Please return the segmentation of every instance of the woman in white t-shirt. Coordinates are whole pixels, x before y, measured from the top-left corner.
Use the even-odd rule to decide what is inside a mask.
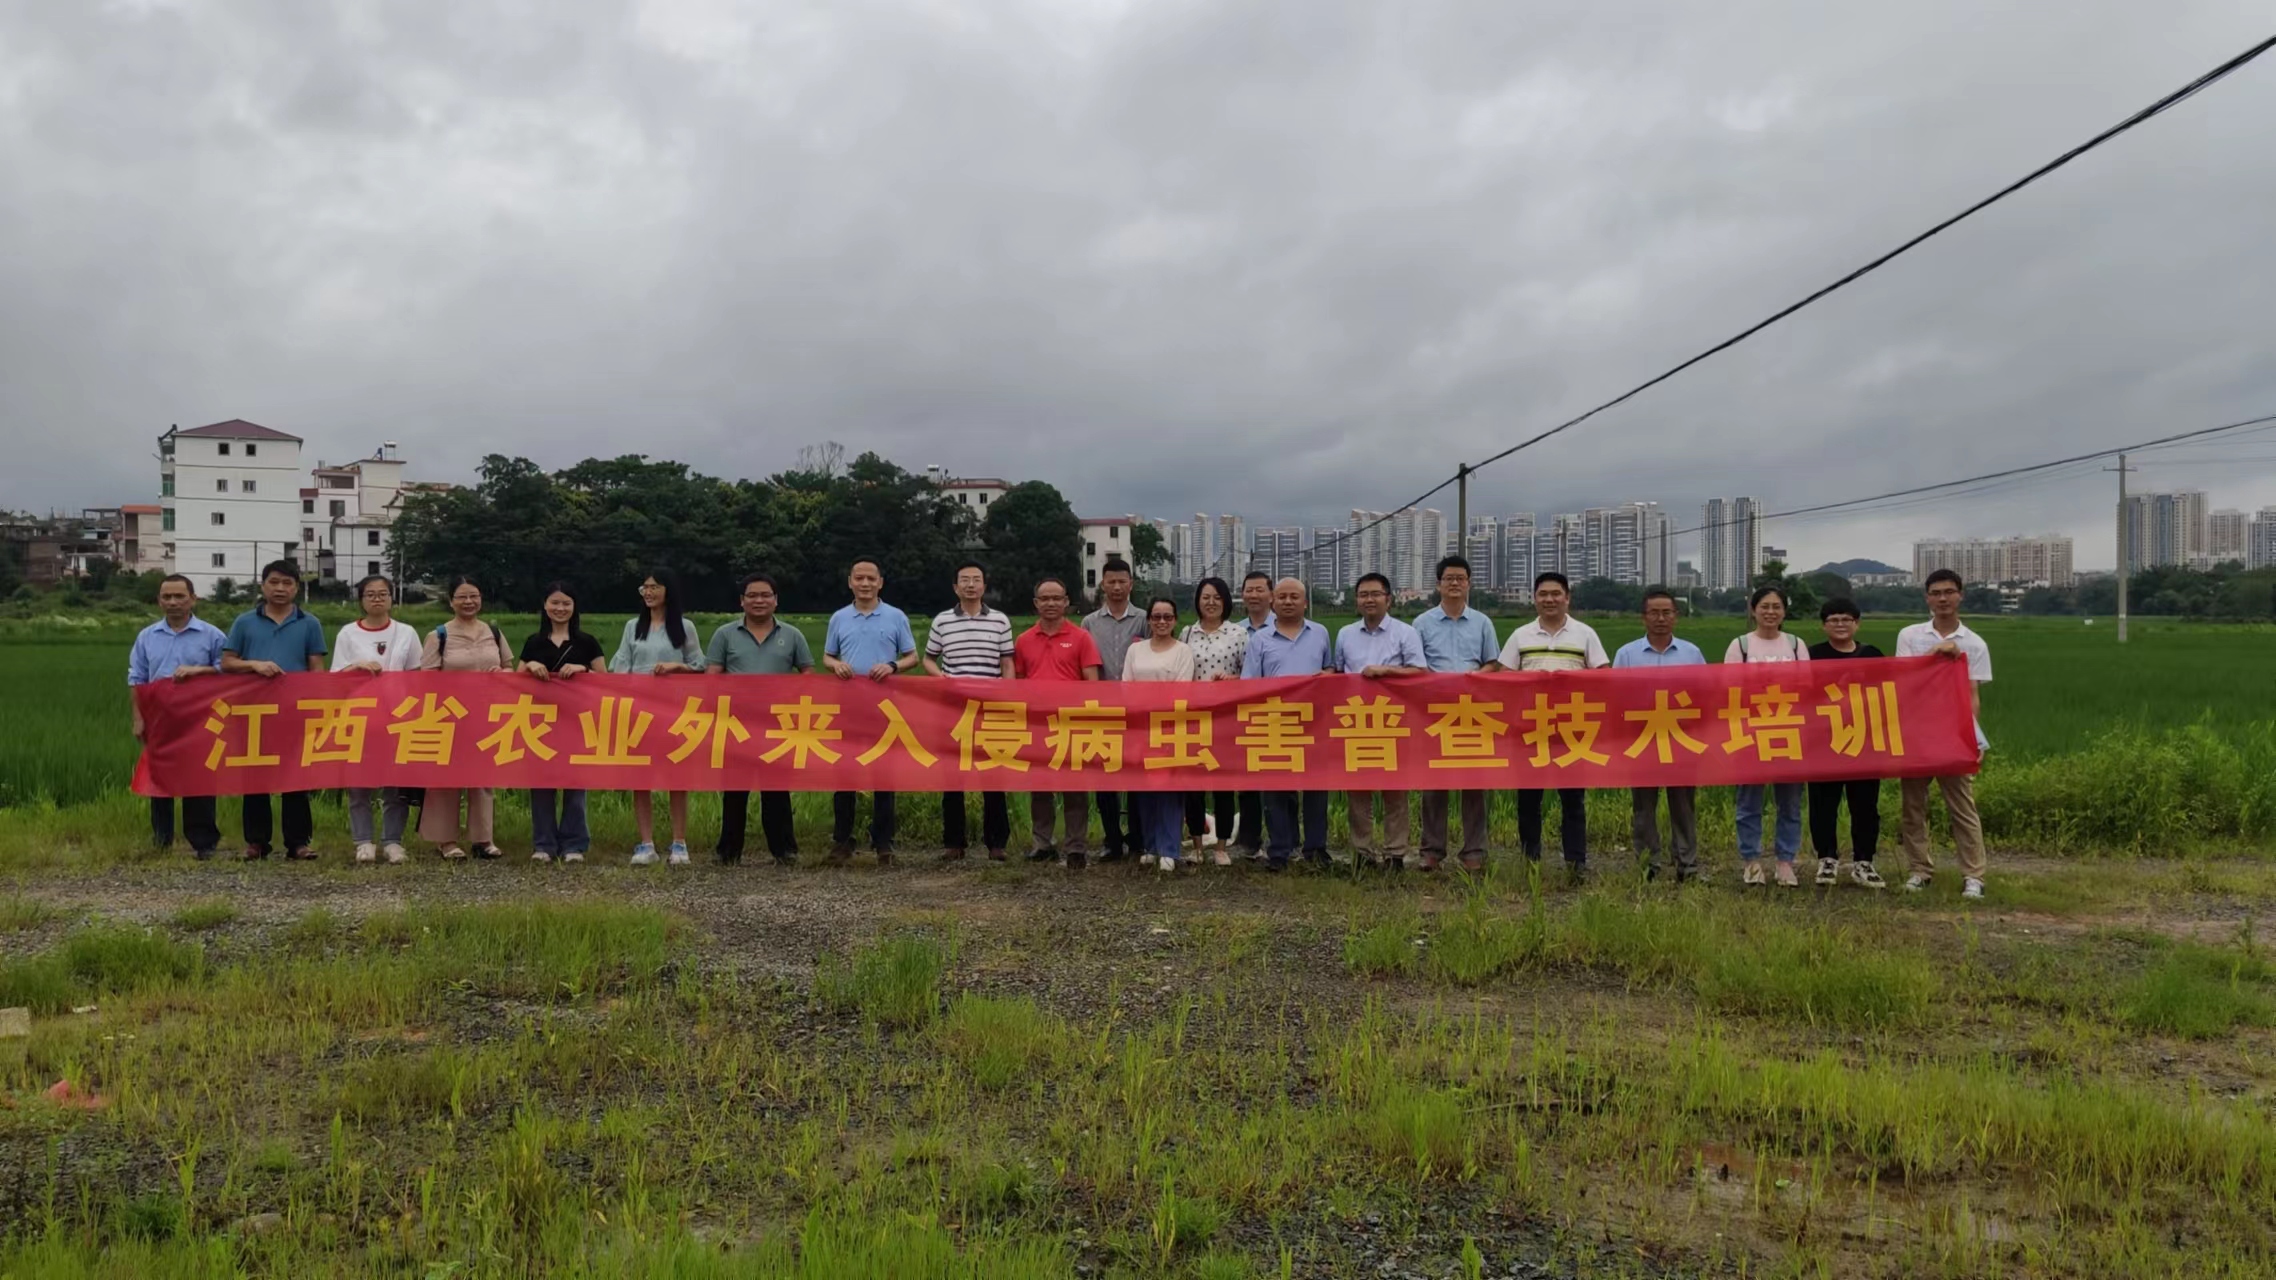
[[[1146,636],[1132,644],[1126,654],[1122,680],[1129,682],[1192,682],[1195,677],[1195,652],[1177,637],[1178,609],[1173,599],[1160,595],[1148,603]],[[1185,802],[1183,792],[1148,791],[1133,795],[1142,863],[1149,863],[1164,871],[1176,870]]]
[[[392,617],[392,583],[382,575],[370,575],[357,584],[356,593],[364,612],[361,618],[340,628],[333,647],[331,669],[336,672],[353,670],[374,674],[415,671],[420,667],[422,641],[413,627]],[[375,793],[383,789],[349,787],[347,791],[349,816],[357,863],[376,861],[372,810]],[[408,801],[401,788],[384,788],[382,825],[379,834],[388,863],[402,863],[408,859],[402,841],[408,818]]]
[[[1809,661],[1808,646],[1797,636],[1783,632],[1788,600],[1778,586],[1756,588],[1749,600],[1755,629],[1731,642],[1722,660],[1726,663],[1796,663]],[[1798,887],[1795,863],[1801,845],[1804,782],[1783,782],[1770,785],[1776,809],[1774,834],[1775,880],[1780,887]],[[1766,882],[1760,861],[1763,811],[1763,784],[1748,784],[1737,787],[1737,840],[1744,867],[1743,884],[1760,885]]]

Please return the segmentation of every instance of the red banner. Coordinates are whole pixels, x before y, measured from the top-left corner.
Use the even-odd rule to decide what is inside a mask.
[[[891,790],[1485,789],[1691,785],[1974,772],[1977,756],[1965,664],[1928,658],[1557,673],[1434,675],[1381,679],[1335,676],[1179,684],[698,675],[581,677],[549,681],[512,673],[307,674],[213,677],[142,685],[135,693],[148,730],[135,788],[144,794],[222,795],[380,785],[715,790]]]

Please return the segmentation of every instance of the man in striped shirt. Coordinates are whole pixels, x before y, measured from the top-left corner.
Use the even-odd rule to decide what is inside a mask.
[[[1569,616],[1569,580],[1562,574],[1551,570],[1538,575],[1533,588],[1537,618],[1518,627],[1507,640],[1498,659],[1500,668],[1516,671],[1566,671],[1596,669],[1612,665],[1592,627]],[[1585,877],[1586,843],[1586,789],[1557,787],[1560,807],[1561,846],[1571,877],[1577,881]],[[1524,854],[1536,863],[1541,857],[1546,793],[1538,789],[1519,790],[1519,832]]]
[[[985,605],[986,578],[983,566],[969,560],[957,568],[955,582],[956,606],[934,617],[925,648],[924,666],[931,675],[983,679],[1012,679],[1014,637],[1008,616]],[[968,846],[965,797],[962,791],[947,791],[941,797],[944,862],[965,858]],[[991,861],[1005,861],[1009,837],[1008,806],[1004,792],[982,792],[984,846]]]

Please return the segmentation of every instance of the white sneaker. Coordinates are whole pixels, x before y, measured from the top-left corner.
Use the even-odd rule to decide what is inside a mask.
[[[652,843],[643,842],[636,845],[635,849],[629,859],[630,865],[639,866],[654,865],[658,860],[658,856]]]
[[[1931,874],[1926,872],[1915,872],[1908,876],[1904,886],[1907,891],[1918,892],[1927,888],[1931,882],[1932,878]]]
[[[1966,877],[1961,895],[1964,899],[1981,900],[1984,895],[1984,885],[1981,879],[1973,877]]]
[[[354,862],[361,864],[367,864],[375,862],[377,855],[375,845],[371,842],[359,842],[355,847],[354,856]]]
[[[408,853],[401,843],[389,843],[384,847],[383,854],[386,862],[390,864],[402,864],[408,862]]]
[[[675,841],[669,846],[668,859],[669,865],[678,866],[688,865],[690,860],[689,849],[685,842]]]
[[[1868,889],[1877,890],[1885,889],[1885,882],[1871,862],[1854,862],[1850,863],[1850,877],[1853,883]]]
[[[1759,860],[1746,860],[1742,880],[1743,884],[1749,886],[1760,886],[1766,884],[1766,874]]]
[[[564,852],[560,857],[560,861],[564,863],[582,863],[585,859],[583,853],[578,851]]]
[[[1221,867],[1228,867],[1232,865],[1232,861],[1229,851],[1222,844],[1215,848],[1212,857],[1214,865]]]
[[[1814,881],[1817,886],[1834,886],[1838,881],[1838,860],[1833,858],[1820,858],[1817,862],[1817,868]]]
[[[1205,831],[1198,841],[1198,846],[1203,849],[1214,848],[1220,843],[1212,831]]]
[[[534,850],[531,855],[531,860],[540,863],[549,863],[552,859],[552,855],[544,850]]]
[[[1156,865],[1157,861],[1157,856],[1150,853],[1140,854],[1138,859],[1139,865],[1147,867],[1152,867]]]
[[[1794,863],[1780,859],[1776,864],[1775,871],[1775,882],[1780,887],[1793,888],[1799,885]]]
[[[1167,873],[1175,872],[1178,865],[1178,859],[1170,856],[1164,856],[1153,859],[1153,864],[1161,871]]]

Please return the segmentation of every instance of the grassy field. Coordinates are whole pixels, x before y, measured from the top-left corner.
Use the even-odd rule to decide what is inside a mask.
[[[127,633],[37,626],[0,631],[0,1007],[29,1010],[29,1036],[0,1035],[0,1277],[652,1277],[1905,1277],[2245,1278],[2276,1273],[2276,968],[2259,925],[2276,885],[2276,762],[2266,628],[2141,624],[2121,651],[2100,623],[1987,621],[1999,675],[1985,703],[1994,750],[1980,788],[1994,851],[1989,900],[1844,890],[1744,895],[1733,886],[1728,795],[1702,797],[1709,885],[1645,883],[1625,856],[1624,796],[1592,799],[1597,882],[1548,888],[1513,858],[1514,808],[1498,796],[1488,875],[1265,874],[1244,866],[1168,879],[1123,863],[1075,875],[1017,864],[629,869],[623,797],[596,795],[596,862],[357,869],[339,860],[345,816],[321,801],[316,865],[193,863],[148,852],[142,804],[119,790],[132,760],[122,676]],[[905,850],[937,836],[935,802],[904,801]],[[828,838],[824,796],[798,802],[808,852]],[[526,850],[527,810],[502,794],[501,843]],[[717,802],[697,797],[694,840],[712,838]],[[1733,622],[1694,636],[1718,649]]]

